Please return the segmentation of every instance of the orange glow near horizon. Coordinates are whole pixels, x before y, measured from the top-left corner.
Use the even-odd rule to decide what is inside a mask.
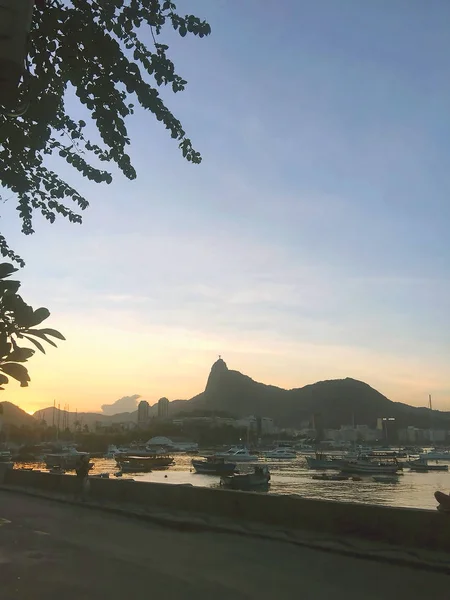
[[[270,340],[260,344],[257,340],[239,345],[235,339],[217,339],[196,333],[167,329],[132,333],[97,327],[94,344],[85,349],[84,333],[67,321],[62,328],[67,336],[67,341],[61,343],[58,349],[51,349],[45,356],[36,354],[28,363],[31,379],[29,388],[21,388],[14,382],[7,386],[2,398],[14,403],[31,414],[41,409],[60,404],[62,409],[67,403],[72,411],[101,412],[101,404],[111,404],[121,397],[138,394],[152,405],[162,396],[173,399],[188,399],[204,390],[211,365],[217,358],[219,349],[229,368],[237,370],[260,382],[286,388],[300,387],[319,380],[351,377],[364,381],[391,399],[419,406],[425,406],[431,389],[435,408],[445,410],[450,408],[450,394],[445,389],[444,376],[432,364],[426,372],[413,360],[408,361],[385,355],[378,355],[349,347],[317,346],[306,344],[284,344]],[[420,377],[421,372],[428,374]]]

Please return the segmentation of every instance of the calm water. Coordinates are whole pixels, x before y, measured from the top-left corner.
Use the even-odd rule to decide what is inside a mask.
[[[433,494],[438,489],[446,492],[450,491],[450,473],[443,472],[416,473],[406,470],[399,477],[398,483],[393,484],[377,483],[368,477],[359,482],[347,481],[313,481],[312,476],[315,472],[308,469],[304,458],[300,457],[293,461],[275,460],[266,460],[271,472],[271,485],[269,494],[296,494],[309,498],[317,498],[384,505],[435,509],[436,503]],[[144,474],[134,474],[129,476],[139,481],[149,481],[173,484],[186,483],[198,486],[211,487],[219,487],[219,477],[206,475],[196,474],[191,467],[191,457],[183,455],[175,455],[175,464],[166,471],[155,471]],[[112,472],[117,471],[115,460],[99,459],[95,461],[94,472]],[[239,468],[243,473],[252,469],[250,465],[240,464]]]
[[[447,493],[450,491],[450,472],[413,473],[406,469],[395,484],[376,483],[369,476],[359,482],[347,481],[318,481],[311,478],[315,471],[308,470],[304,458],[300,457],[292,461],[277,460],[265,461],[271,472],[270,494],[296,494],[306,498],[325,499],[393,506],[435,509],[437,504],[433,495],[435,490],[441,490]],[[123,475],[138,481],[146,481],[173,484],[189,484],[205,487],[219,487],[219,477],[196,474],[191,467],[191,456],[175,455],[175,464],[165,471],[154,471],[150,473]],[[94,465],[93,474],[103,472],[115,473],[118,469],[114,460],[102,459],[93,459]],[[253,468],[249,465],[241,464],[237,466],[243,472],[247,472]]]

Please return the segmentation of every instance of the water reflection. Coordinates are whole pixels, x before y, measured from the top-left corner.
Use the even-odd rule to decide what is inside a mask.
[[[406,470],[398,479],[398,483],[375,483],[370,476],[358,481],[323,481],[311,479],[314,471],[308,470],[303,457],[292,461],[266,461],[271,471],[271,485],[269,493],[297,495],[307,498],[335,500],[348,502],[367,503],[380,505],[435,509],[436,503],[433,495],[435,490],[449,491],[450,486],[450,475],[446,472],[415,473]],[[171,484],[188,484],[204,487],[219,487],[220,477],[194,473],[191,464],[191,457],[184,455],[175,455],[175,464],[166,470],[142,474],[137,473],[123,476],[138,481],[148,481]],[[94,459],[93,475],[103,472],[115,473],[118,469],[114,460],[102,459]],[[238,467],[243,473],[252,469],[251,465],[243,464]],[[38,465],[43,469],[45,465]]]

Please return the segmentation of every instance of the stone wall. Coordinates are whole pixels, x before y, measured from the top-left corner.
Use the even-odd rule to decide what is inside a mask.
[[[158,510],[207,514],[212,516],[240,521],[254,521],[284,530],[299,529],[340,536],[350,535],[400,545],[450,551],[450,516],[434,511],[307,499],[296,496],[272,495],[203,488],[184,485],[163,484],[125,480],[105,479],[91,477],[89,495],[95,502],[119,504],[123,507],[137,505]],[[14,486],[37,489],[70,495],[76,492],[77,478],[69,475],[57,475],[32,471],[10,470],[5,473],[5,483]]]

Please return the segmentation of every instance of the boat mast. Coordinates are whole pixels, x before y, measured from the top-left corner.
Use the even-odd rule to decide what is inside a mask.
[[[429,400],[430,418],[430,441],[431,443],[433,440],[433,433],[432,422],[433,418],[432,411],[432,398],[430,393],[429,396]]]

